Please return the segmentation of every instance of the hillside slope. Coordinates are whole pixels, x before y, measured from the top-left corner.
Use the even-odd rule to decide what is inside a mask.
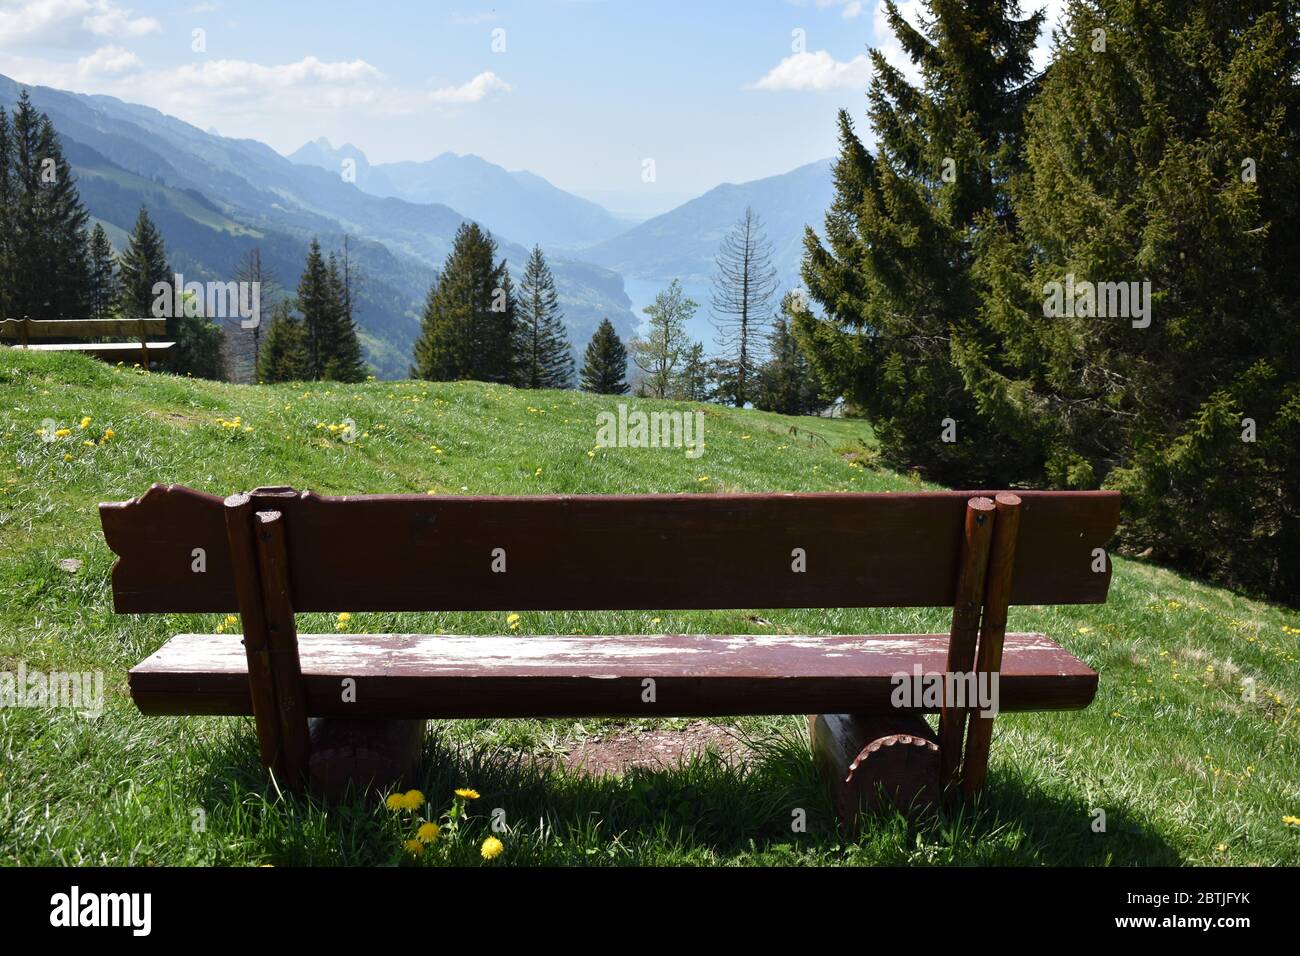
[[[126,698],[125,672],[174,633],[231,627],[217,615],[115,616],[107,581],[112,560],[99,531],[95,503],[137,496],[156,480],[221,494],[272,483],[329,493],[534,493],[911,490],[920,483],[871,466],[868,426],[705,406],[705,455],[694,461],[679,450],[595,449],[596,415],[621,399],[564,392],[531,392],[474,383],[388,382],[247,387],[120,370],[79,357],[0,351],[0,541],[0,671],[103,671],[109,699],[99,719],[39,708],[0,708],[0,861],[7,863],[387,863],[401,860],[401,825],[377,800],[335,813],[275,797],[259,773],[249,722],[222,718],[145,719]],[[501,864],[715,863],[1300,864],[1300,831],[1282,818],[1300,815],[1299,613],[1242,598],[1141,563],[1118,559],[1110,600],[1105,606],[1012,609],[1011,627],[1048,632],[1101,672],[1099,696],[1084,712],[1004,715],[998,719],[989,786],[976,810],[914,826],[881,818],[853,843],[838,837],[812,771],[798,716],[714,722],[754,746],[741,764],[701,757],[683,767],[598,779],[568,773],[555,759],[621,728],[630,733],[683,727],[684,721],[475,721],[439,723],[421,786],[441,808],[453,786],[474,786],[512,821]],[[712,612],[522,613],[517,633],[873,633],[947,627],[944,611],[745,610]],[[491,633],[510,627],[504,614],[356,614],[350,630]],[[342,443],[327,426],[349,418],[362,430],[357,442]],[[790,836],[790,807],[808,809],[808,833]],[[303,630],[334,630],[334,619],[311,615],[299,621]],[[70,433],[47,443],[37,433],[47,420]],[[205,808],[206,831],[191,829],[193,807]],[[472,845],[449,860],[479,863]],[[1098,807],[1107,814],[1104,834],[1092,829]]]
[[[446,205],[370,195],[331,171],[290,161],[259,141],[219,137],[158,111],[105,96],[87,96],[34,85],[28,88],[34,107],[50,115],[80,184],[86,179],[84,200],[92,216],[106,223],[117,242],[132,227],[140,205],[158,202],[169,255],[186,266],[187,279],[229,281],[244,250],[258,244],[283,285],[295,287],[310,240],[318,237],[326,253],[340,249],[345,235],[350,236],[361,277],[357,315],[368,357],[383,378],[406,375],[424,298],[465,216]],[[579,355],[602,318],[607,315],[626,339],[638,325],[618,274],[584,260],[575,263],[562,254],[550,256],[571,339]],[[498,234],[499,251],[518,278],[527,260],[529,248]],[[11,110],[23,86],[0,75],[0,106]],[[173,202],[175,195],[186,195],[192,202]]]

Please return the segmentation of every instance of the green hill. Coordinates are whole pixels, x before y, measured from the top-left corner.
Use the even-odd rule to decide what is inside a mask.
[[[0,862],[30,864],[381,863],[402,861],[406,826],[377,799],[329,811],[267,792],[248,719],[144,719],[126,696],[125,671],[175,633],[224,627],[218,615],[118,617],[111,612],[108,551],[100,535],[95,503],[138,495],[156,480],[223,494],[264,484],[288,484],[323,492],[552,493],[914,489],[920,482],[873,466],[872,435],[867,425],[706,407],[705,455],[694,461],[678,450],[595,449],[596,416],[618,400],[566,392],[530,392],[474,383],[373,382],[361,385],[234,386],[112,368],[84,358],[0,352],[0,671],[103,671],[107,703],[96,720],[65,710],[0,708]],[[1101,672],[1099,696],[1085,712],[1005,715],[998,720],[989,786],[976,807],[910,827],[900,819],[877,818],[858,842],[841,841],[813,772],[800,716],[712,721],[717,740],[739,735],[753,747],[742,762],[707,753],[676,770],[640,770],[603,778],[571,773],[562,759],[595,741],[700,725],[690,721],[465,721],[436,723],[420,786],[438,812],[456,787],[473,786],[483,795],[469,829],[481,840],[492,808],[506,810],[505,853],[492,864],[730,863],[1293,864],[1300,862],[1300,679],[1297,664],[1300,616],[1134,561],[1118,559],[1110,601],[1105,607],[1013,608],[1014,629],[1044,629]],[[745,610],[716,612],[522,613],[518,632],[865,632],[947,628],[942,611]],[[351,630],[491,633],[508,627],[504,614],[354,614]],[[349,444],[328,428],[349,418],[361,434]],[[451,860],[479,863],[475,844],[452,849]],[[793,808],[808,811],[807,833],[790,832]],[[308,617],[303,630],[334,629],[333,619]],[[48,421],[68,433],[46,442],[38,433]],[[1093,832],[1098,809],[1105,812],[1106,832]]]

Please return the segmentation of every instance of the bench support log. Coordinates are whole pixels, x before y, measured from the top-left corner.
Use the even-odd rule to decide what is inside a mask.
[[[986,497],[975,497],[968,501],[964,520],[960,565],[953,607],[946,671],[949,675],[970,672],[975,666],[977,640],[996,511],[994,501]],[[946,693],[940,716],[938,739],[942,764],[941,775],[942,785],[950,796],[955,794],[959,776],[967,712],[949,705]]]
[[[226,499],[225,517],[244,635],[250,688],[262,762],[287,791],[302,791],[308,780],[309,743],[306,710],[290,587],[283,515],[274,511],[254,512],[251,496],[240,494]]]
[[[873,715],[826,714],[807,716],[816,765],[830,788],[837,816],[846,830],[855,831],[859,811],[875,812],[894,808],[909,817],[919,815],[936,805],[942,797],[940,756],[936,735],[922,716],[914,713],[899,712]]]
[[[996,516],[976,666],[977,673],[982,675],[1000,673],[1016,552],[1021,500],[1015,494],[1001,493],[996,496]],[[982,788],[986,779],[994,718],[972,714],[966,745],[961,790],[969,798]]]
[[[335,717],[310,719],[310,783],[312,791],[333,806],[370,789],[383,790],[391,788],[410,777],[422,757],[426,721]]]

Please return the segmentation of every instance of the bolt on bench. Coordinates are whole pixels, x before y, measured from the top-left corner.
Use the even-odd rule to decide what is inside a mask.
[[[328,773],[316,763],[317,725],[357,718],[380,734],[388,721],[479,717],[811,715],[815,747],[844,817],[866,792],[864,781],[885,782],[919,760],[933,760],[940,788],[974,793],[984,783],[993,719],[956,700],[895,702],[896,675],[995,674],[998,711],[1083,709],[1096,693],[1097,673],[1042,634],[1005,633],[1009,605],[1104,603],[1112,570],[1104,549],[1118,524],[1119,493],[1083,492],[486,497],[391,495],[327,497],[277,486],[223,499],[180,486],[154,485],[139,499],[99,505],[106,541],[118,558],[111,577],[117,613],[240,613],[244,635],[179,634],[129,672],[130,692],[141,712],[151,715],[251,715],[255,718],[262,761],[281,785],[296,791]],[[952,607],[949,634],[799,635],[458,636],[398,634],[297,634],[295,612],[726,609],[755,608]],[[919,715],[940,712],[937,736]]]

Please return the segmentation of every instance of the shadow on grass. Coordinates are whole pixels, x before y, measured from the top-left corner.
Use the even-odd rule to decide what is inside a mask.
[[[384,865],[411,862],[400,849],[421,819],[439,820],[459,787],[477,790],[459,845],[442,848],[436,860],[456,865],[482,864],[477,847],[486,836],[498,835],[508,848],[495,865],[669,865],[698,864],[803,865],[1177,865],[1179,856],[1149,824],[1125,808],[1107,808],[1106,831],[1093,832],[1094,810],[1080,797],[1061,797],[1019,777],[995,774],[978,800],[910,822],[898,813],[863,816],[856,837],[841,831],[804,738],[795,733],[748,740],[745,759],[706,749],[670,769],[633,768],[620,776],[591,776],[529,753],[452,738],[432,724],[420,765],[407,785],[421,791],[429,802],[417,813],[388,811],[382,793],[366,792],[330,808],[314,798],[280,795],[263,774],[253,737],[242,728],[214,739],[198,752],[197,801],[208,809],[208,824],[234,858],[226,862],[266,861],[278,865]]]

